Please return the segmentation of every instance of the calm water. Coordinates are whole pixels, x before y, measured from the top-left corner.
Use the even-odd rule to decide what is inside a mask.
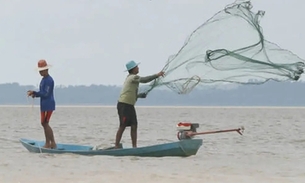
[[[275,182],[305,182],[305,137],[304,133],[305,127],[304,119],[305,115],[305,108],[185,108],[137,107],[139,123],[138,146],[149,145],[177,140],[175,125],[181,121],[195,122],[200,124],[199,131],[245,127],[244,137],[234,132],[201,136],[196,138],[204,138],[204,143],[196,156],[185,158],[152,158],[96,156],[90,157],[69,154],[63,155],[30,154],[17,140],[23,137],[43,140],[44,136],[39,120],[39,109],[30,107],[0,107],[1,124],[0,135],[0,141],[2,148],[0,152],[0,183],[6,183],[65,182],[77,183],[114,182],[144,182],[173,183],[202,182],[206,183],[225,182],[233,183],[250,182],[270,183]],[[112,107],[58,107],[51,120],[51,125],[54,131],[57,142],[97,145],[101,144],[108,146],[113,143],[118,124],[116,109]],[[124,133],[123,140],[124,146],[131,147],[129,128]]]

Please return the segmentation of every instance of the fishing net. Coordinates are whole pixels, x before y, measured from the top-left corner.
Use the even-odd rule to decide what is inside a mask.
[[[225,83],[248,84],[262,84],[270,80],[279,81],[297,81],[303,72],[304,61],[296,55],[289,51],[282,49],[275,44],[264,39],[262,28],[259,23],[265,12],[260,10],[256,13],[251,11],[252,7],[250,1],[235,1],[234,3],[227,6],[222,10],[217,13],[194,31],[193,31],[177,54],[170,56],[163,70],[166,75],[155,80],[141,90],[148,94],[154,87],[166,86],[176,93],[183,94],[191,92],[194,88],[202,84]]]

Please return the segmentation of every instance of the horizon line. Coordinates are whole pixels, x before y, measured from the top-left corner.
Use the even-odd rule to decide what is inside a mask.
[[[91,83],[89,84],[55,84],[55,87],[61,87],[78,86],[93,86],[91,85],[100,86],[110,86],[121,87],[124,85],[122,84],[104,84],[100,83],[100,84]],[[22,84],[18,82],[5,82],[1,83],[0,84],[0,85],[9,84],[18,84],[20,86],[34,86],[34,87],[38,84]],[[298,81],[288,81],[280,82],[274,81],[272,82],[279,83],[304,83],[305,81],[305,80],[300,80]],[[216,85],[242,85],[244,84],[232,83],[222,82],[224,83],[220,84],[219,83]],[[144,84],[142,84],[142,86],[146,85]],[[263,84],[267,84],[268,82],[267,83],[263,83]],[[149,84],[146,84],[148,87]],[[268,81],[271,82],[273,81]]]
[[[135,105],[136,108],[249,108],[247,109],[254,108],[305,108],[305,106],[249,106],[251,105],[247,106],[164,106],[152,105],[148,106],[144,105]],[[56,105],[56,108],[116,108],[116,105]],[[16,107],[25,108],[40,108],[40,106],[38,105],[18,105],[13,104],[9,105],[0,105],[0,108],[12,108]]]

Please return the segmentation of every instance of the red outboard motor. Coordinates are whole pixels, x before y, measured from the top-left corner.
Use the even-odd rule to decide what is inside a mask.
[[[196,129],[200,126],[198,125],[200,124],[196,123],[181,122],[177,124],[177,131],[178,129],[177,137],[179,140],[186,139],[191,139],[194,137],[189,135],[188,136],[188,132],[197,132],[197,130]]]

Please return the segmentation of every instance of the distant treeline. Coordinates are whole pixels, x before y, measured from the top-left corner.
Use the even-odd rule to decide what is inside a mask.
[[[305,106],[305,99],[304,95],[305,91],[305,87],[304,83],[300,82],[291,83],[287,82],[270,82],[260,85],[241,85],[232,89],[215,89],[193,90],[190,94],[182,95],[176,94],[169,90],[156,89],[150,92],[146,99],[139,99],[136,105],[160,105],[173,106],[177,105],[182,106],[258,106]],[[69,86],[65,87],[57,86],[55,92],[56,101],[57,105],[116,105],[116,104],[121,88],[117,86],[92,85],[90,86]],[[17,83],[7,83],[5,84],[0,84],[0,105],[29,105],[29,102],[26,96],[26,91],[35,88],[34,86],[24,86]],[[39,100],[35,99],[35,104],[38,104]]]

